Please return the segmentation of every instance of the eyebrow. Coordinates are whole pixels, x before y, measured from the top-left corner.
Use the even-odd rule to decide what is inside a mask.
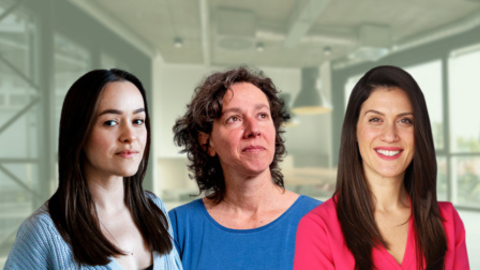
[[[115,114],[119,115],[123,114],[123,112],[119,110],[113,109],[107,109],[98,114],[97,117],[98,117],[105,114]],[[144,108],[140,108],[133,111],[133,114],[137,114],[143,112],[145,112],[145,110]]]
[[[263,104],[259,104],[255,106],[255,107],[256,110],[264,108],[270,109],[269,108],[267,105]]]
[[[385,114],[381,112],[374,110],[370,110],[366,111],[364,115],[369,114],[367,113],[372,113],[382,115],[380,116],[385,116]],[[397,117],[400,116],[413,115],[411,116],[415,115],[411,112],[407,112],[399,114],[398,113]]]
[[[237,107],[233,107],[233,108],[226,109],[222,114],[224,114],[230,112],[241,112],[241,109]],[[264,108],[270,108],[267,105],[263,104],[258,104],[254,106],[255,110],[258,110]]]

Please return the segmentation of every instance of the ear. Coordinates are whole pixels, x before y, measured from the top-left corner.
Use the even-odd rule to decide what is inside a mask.
[[[210,135],[203,132],[199,132],[198,139],[198,140],[204,151],[207,151],[210,156],[214,157],[216,154],[216,152],[214,148],[210,142]]]

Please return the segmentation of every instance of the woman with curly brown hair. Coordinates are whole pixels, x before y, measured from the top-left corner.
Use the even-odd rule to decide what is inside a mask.
[[[228,71],[215,73],[207,77],[197,89],[185,115],[177,120],[174,129],[176,143],[181,146],[191,162],[190,169],[201,193],[206,194],[203,198],[169,211],[175,236],[175,243],[179,251],[184,269],[292,269],[297,224],[302,216],[322,202],[284,190],[283,177],[278,164],[285,153],[282,125],[289,117],[285,110],[283,102],[276,96],[278,92],[271,80],[260,71],[254,71],[243,68],[236,68]]]

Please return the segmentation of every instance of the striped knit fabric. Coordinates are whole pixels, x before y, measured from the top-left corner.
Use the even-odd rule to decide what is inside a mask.
[[[6,262],[4,269],[75,269],[106,269],[119,270],[124,269],[111,257],[111,262],[105,266],[95,266],[79,265],[75,262],[71,248],[63,239],[57,230],[48,212],[46,205],[44,205],[22,223],[17,233],[16,240]],[[168,255],[162,256],[155,252],[153,256],[154,260],[154,270],[171,270],[182,269],[181,262],[174,244],[174,247]],[[173,233],[169,218],[162,200],[154,195],[146,195],[156,203],[165,214],[169,223],[169,232],[173,241]]]

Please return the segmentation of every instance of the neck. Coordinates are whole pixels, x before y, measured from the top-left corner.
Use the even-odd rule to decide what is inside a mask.
[[[259,210],[260,206],[263,208],[267,208],[275,202],[277,198],[284,194],[284,189],[274,185],[269,168],[262,173],[254,177],[237,177],[230,175],[225,175],[225,184],[226,191],[224,199],[222,202],[225,206],[234,209],[245,211],[250,211],[255,212]]]
[[[124,197],[124,190],[123,177],[116,176],[104,177],[87,176],[88,186],[97,210],[97,212],[102,213],[109,214],[113,214],[125,208]]]
[[[387,212],[401,208],[410,207],[409,199],[408,194],[404,186],[404,173],[403,175],[394,178],[378,177],[366,176],[369,187],[373,195],[373,200],[376,212],[377,211]]]

